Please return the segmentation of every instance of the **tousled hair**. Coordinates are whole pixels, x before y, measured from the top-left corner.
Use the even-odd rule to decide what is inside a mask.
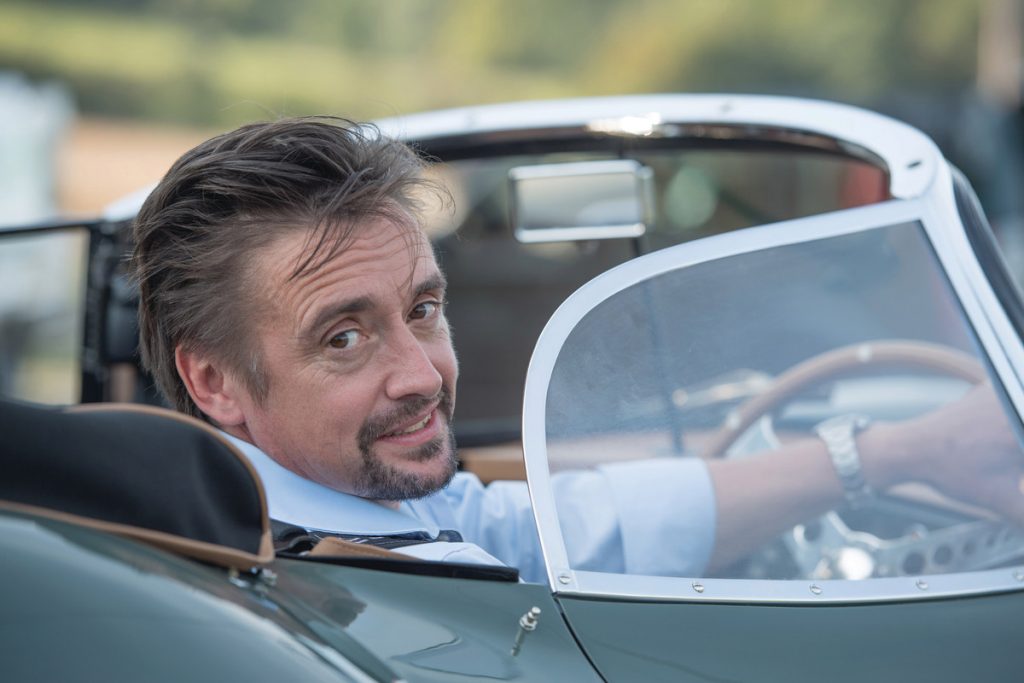
[[[208,353],[241,379],[257,401],[265,399],[268,387],[252,325],[258,288],[247,282],[248,266],[256,252],[289,231],[308,230],[304,254],[291,274],[293,278],[310,273],[345,249],[359,226],[374,218],[385,218],[404,225],[419,214],[424,189],[445,203],[445,190],[423,177],[425,163],[407,145],[382,135],[376,128],[341,119],[314,117],[250,124],[207,140],[180,157],[148,197],[133,223],[134,250],[129,264],[140,291],[139,325],[141,359],[167,399],[181,412],[204,418],[175,369],[175,348]]]

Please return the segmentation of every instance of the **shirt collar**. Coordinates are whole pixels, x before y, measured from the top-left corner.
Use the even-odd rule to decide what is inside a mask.
[[[357,535],[381,535],[386,536],[424,532],[434,539],[440,531],[436,525],[416,518],[403,511],[411,508],[404,504],[401,510],[394,510],[369,500],[335,490],[304,478],[280,465],[254,445],[226,433],[225,435],[252,464],[262,480],[266,493],[270,518],[303,527],[308,530]]]

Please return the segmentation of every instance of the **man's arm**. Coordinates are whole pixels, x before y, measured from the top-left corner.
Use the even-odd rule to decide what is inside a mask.
[[[920,417],[900,423],[877,424],[855,437],[866,481],[874,491],[883,491],[894,485],[910,481],[923,482],[956,499],[992,510],[1011,522],[1024,526],[1024,493],[1019,486],[1024,472],[1024,459],[991,386],[985,384],[971,391],[966,397]],[[716,497],[717,520],[714,551],[708,568],[712,571],[730,564],[787,529],[833,508],[843,501],[844,491],[823,441],[816,438],[788,444],[773,453],[741,460],[709,460],[708,467]]]

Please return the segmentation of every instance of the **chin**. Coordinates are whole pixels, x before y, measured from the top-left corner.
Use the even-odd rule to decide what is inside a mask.
[[[444,439],[439,439],[424,445],[411,454],[403,455],[402,460],[396,463],[386,462],[372,453],[364,454],[362,472],[356,489],[359,496],[384,501],[399,501],[423,498],[446,487],[458,470],[453,439],[450,435]]]

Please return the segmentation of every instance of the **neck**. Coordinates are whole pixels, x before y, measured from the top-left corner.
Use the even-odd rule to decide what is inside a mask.
[[[239,425],[234,425],[218,426],[221,430],[230,435],[254,445],[259,448],[246,427],[244,423]],[[371,499],[367,498],[372,502],[387,508],[398,511],[402,502],[400,501]],[[267,452],[267,456],[282,466],[294,472],[300,476],[307,477],[303,473],[292,470],[286,464],[279,461]]]

